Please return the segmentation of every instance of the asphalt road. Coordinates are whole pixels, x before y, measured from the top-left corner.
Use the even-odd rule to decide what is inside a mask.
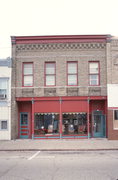
[[[0,180],[118,180],[118,151],[113,151],[81,152],[56,152],[30,151],[32,152],[24,151],[19,152],[14,151],[10,152],[2,152],[1,150],[0,155]]]

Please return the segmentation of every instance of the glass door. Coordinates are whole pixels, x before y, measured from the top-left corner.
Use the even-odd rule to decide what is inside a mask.
[[[105,133],[106,129],[105,126],[106,128],[105,121],[105,115],[99,114],[93,114],[93,137],[105,137],[106,135],[106,131]]]
[[[28,113],[20,113],[20,138],[26,139],[29,138],[29,128],[28,117]]]

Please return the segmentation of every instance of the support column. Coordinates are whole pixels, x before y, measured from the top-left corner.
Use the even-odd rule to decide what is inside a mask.
[[[88,135],[88,140],[90,136],[90,126],[89,113],[89,108],[90,100],[88,98],[88,105],[87,118],[87,125],[88,129],[87,127]]]
[[[34,139],[34,100],[32,100],[32,124],[31,122],[32,126],[32,139]]]
[[[60,112],[59,110],[60,114],[59,116],[60,120],[60,127],[59,125],[60,129],[60,140],[62,137],[62,101],[61,96],[59,100],[60,102]]]
[[[107,100],[105,100],[105,134],[106,132],[105,137],[108,137],[108,113]]]

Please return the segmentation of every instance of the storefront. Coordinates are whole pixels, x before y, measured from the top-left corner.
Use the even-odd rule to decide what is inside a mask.
[[[107,123],[106,118],[106,97],[100,97],[96,96],[98,97],[53,97],[29,98],[17,98],[18,108],[19,114],[18,125],[19,123],[18,133],[19,131],[18,137],[21,138],[44,139],[54,139],[63,138],[68,139],[98,137],[106,137],[107,132],[106,131],[106,127]]]

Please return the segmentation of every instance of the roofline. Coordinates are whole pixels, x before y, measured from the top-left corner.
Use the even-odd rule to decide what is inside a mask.
[[[64,43],[85,42],[106,42],[108,38],[109,40],[111,37],[112,36],[108,34],[106,35],[62,35],[46,36],[11,36],[11,40],[12,44],[28,44],[32,43],[30,44],[41,43]]]

